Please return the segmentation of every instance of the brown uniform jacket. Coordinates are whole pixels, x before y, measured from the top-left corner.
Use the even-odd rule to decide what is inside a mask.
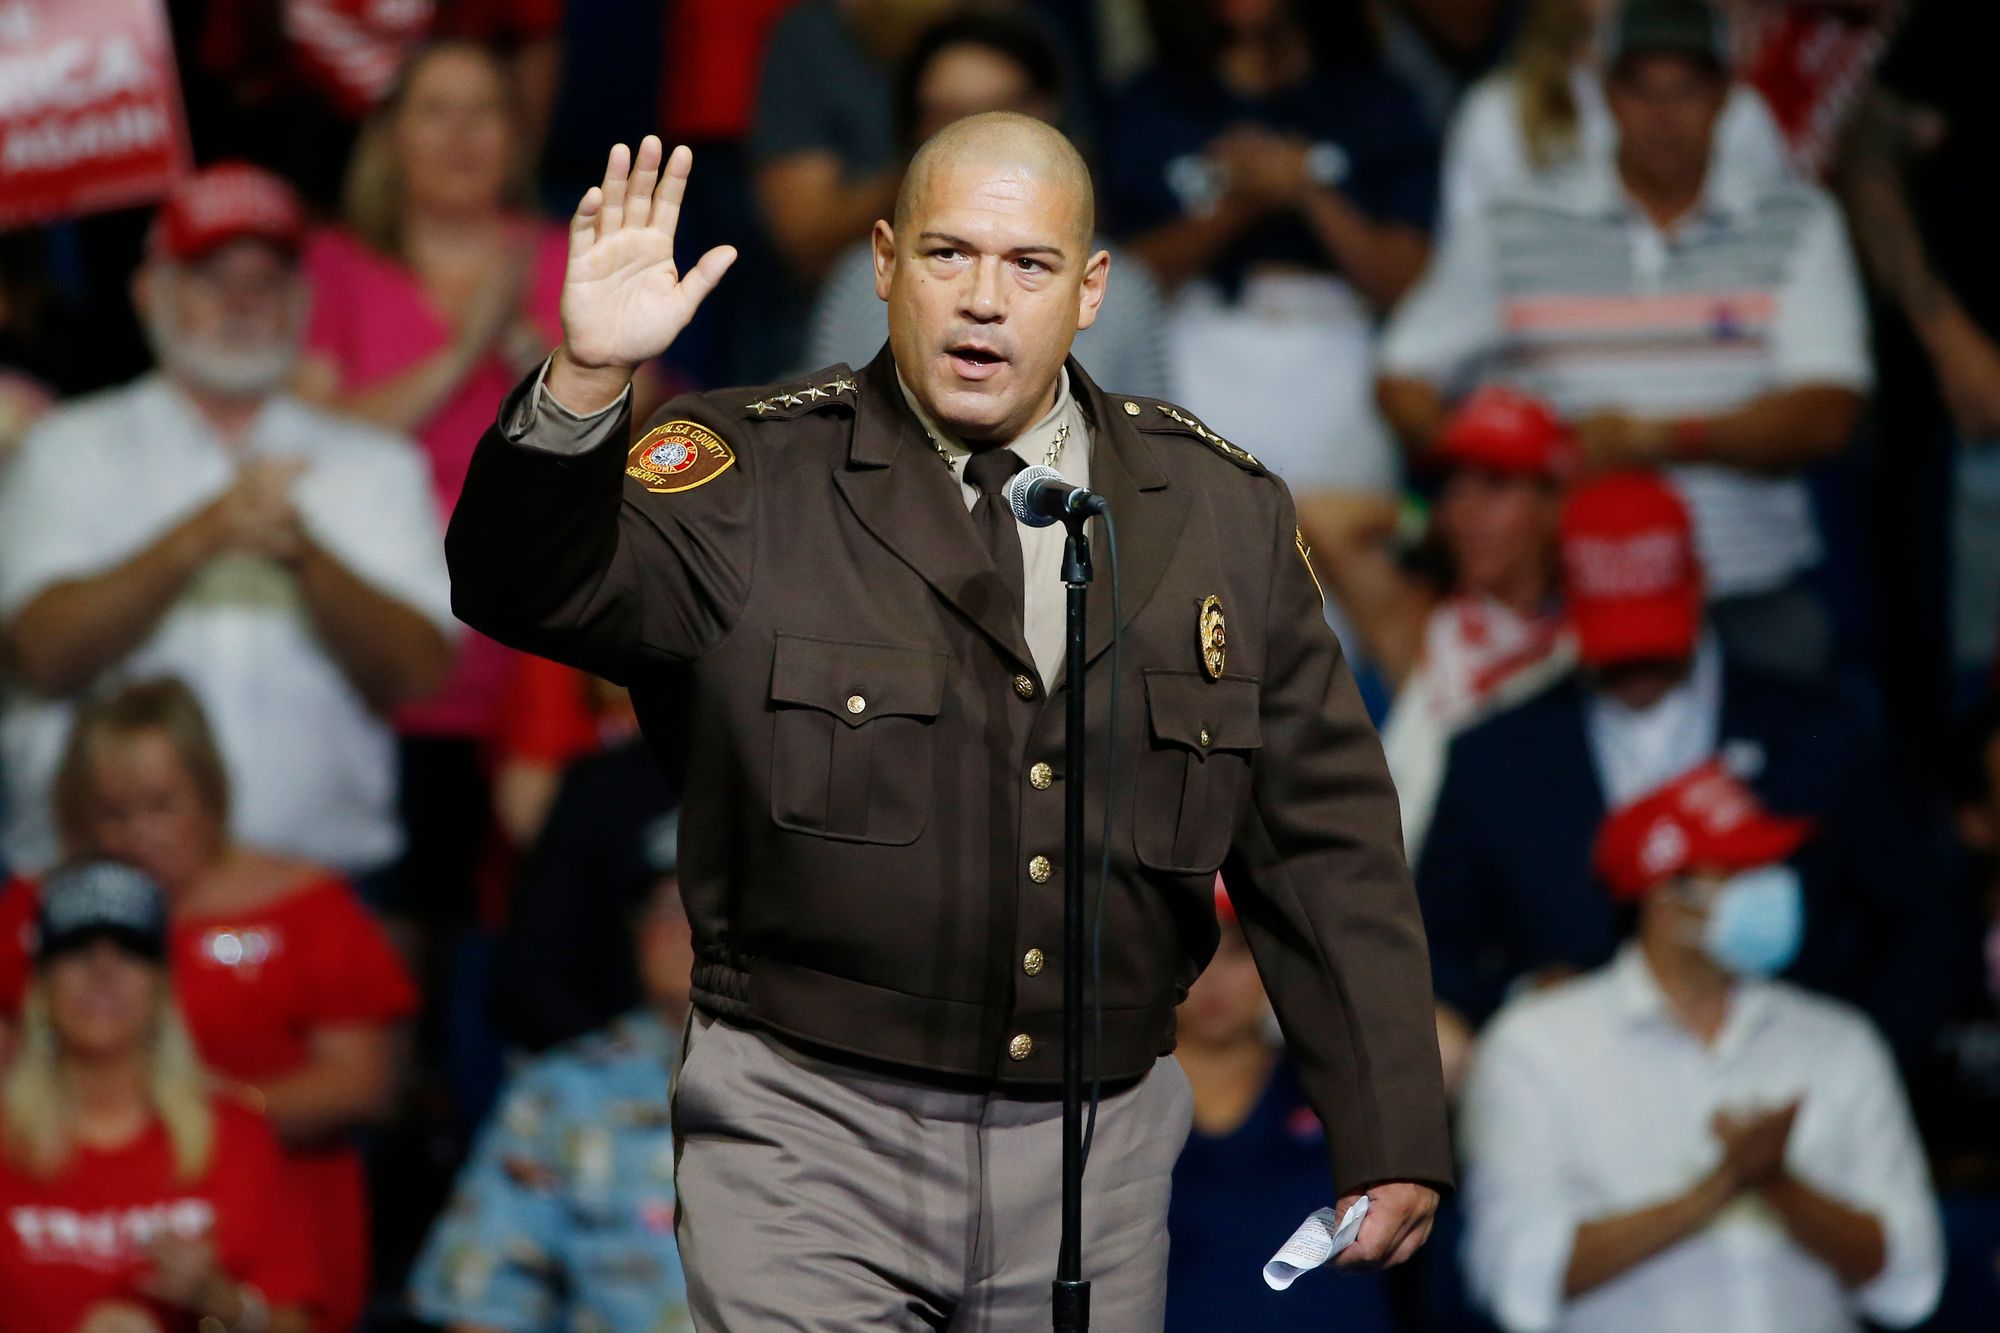
[[[1060,1081],[1064,680],[1041,681],[954,479],[907,409],[887,350],[861,373],[837,366],[797,385],[682,396],[629,453],[626,434],[579,455],[535,447],[530,384],[515,392],[477,450],[446,541],[458,615],[492,637],[628,684],[650,743],[685,780],[680,874],[696,950],[694,1002],[706,1011],[850,1054],[944,1074],[1044,1085]],[[1309,1095],[1327,1127],[1335,1181],[1343,1189],[1396,1178],[1447,1184],[1451,1167],[1425,942],[1381,749],[1332,635],[1284,484],[1170,404],[1103,394],[1071,360],[1071,384],[1092,427],[1091,478],[1115,517],[1124,620],[1113,756],[1109,550],[1097,520],[1087,659],[1093,881],[1107,774],[1114,780],[1110,874],[1103,910],[1103,1077],[1133,1078],[1174,1046],[1175,1007],[1218,943],[1212,883],[1221,868]],[[1205,668],[1198,625],[1208,597],[1219,599],[1227,651],[1219,679]]]

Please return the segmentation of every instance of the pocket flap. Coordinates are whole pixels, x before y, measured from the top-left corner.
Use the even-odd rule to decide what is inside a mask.
[[[827,712],[855,727],[881,716],[936,717],[941,706],[947,661],[946,654],[913,648],[840,642],[779,635],[776,641],[770,697],[774,703],[809,707]]]
[[[1249,751],[1261,747],[1258,682],[1245,679],[1212,680],[1198,673],[1149,670],[1145,674],[1149,716],[1155,741],[1183,747],[1201,756],[1213,750]]]

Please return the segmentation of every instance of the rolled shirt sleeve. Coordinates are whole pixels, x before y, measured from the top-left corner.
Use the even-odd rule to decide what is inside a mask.
[[[1842,1057],[1847,1087],[1837,1104],[1845,1121],[1841,1137],[1848,1148],[1847,1170],[1839,1176],[1809,1181],[1816,1188],[1874,1216],[1884,1233],[1886,1257],[1882,1271],[1853,1293],[1860,1310],[1871,1321],[1894,1329],[1914,1326],[1929,1316],[1941,1296],[1945,1264],[1941,1223],[1922,1145],[1893,1059],[1881,1038],[1857,1018],[1855,1039]]]
[[[1505,1016],[1490,1029],[1476,1051],[1459,1111],[1467,1227],[1462,1258],[1467,1280],[1483,1307],[1511,1333],[1535,1333],[1556,1327],[1566,1304],[1564,1285],[1578,1224],[1574,1204],[1563,1189],[1563,1114],[1538,1066],[1533,1047]]]

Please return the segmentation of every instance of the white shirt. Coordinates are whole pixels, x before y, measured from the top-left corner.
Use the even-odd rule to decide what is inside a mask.
[[[1632,709],[1603,692],[1592,692],[1586,706],[1586,733],[1608,809],[1616,809],[1646,795],[1716,755],[1720,740],[1722,697],[1722,653],[1711,635],[1700,642],[1690,674],[1647,709]]]
[[[1670,1013],[1641,951],[1629,944],[1609,966],[1559,987],[1519,998],[1497,1016],[1477,1049],[1460,1115],[1468,1219],[1463,1263],[1474,1292],[1511,1333],[1849,1333],[1865,1317],[1896,1328],[1918,1323],[1939,1300],[1944,1266],[1940,1223],[1922,1151],[1892,1058],[1868,1022],[1850,1007],[1781,982],[1741,982],[1716,1040],[1705,1047]],[[1753,1197],[1740,1198],[1698,1233],[1570,1302],[1561,1293],[1577,1226],[1660,1203],[1687,1190],[1721,1160],[1709,1123],[1715,1111],[1773,1107],[1801,1099],[1785,1166],[1805,1183],[1875,1217],[1885,1230],[1886,1264],[1874,1279],[1854,1291],[1788,1236],[1775,1215]]]
[[[94,692],[158,674],[180,676],[201,699],[230,772],[233,832],[242,839],[353,872],[378,867],[399,853],[394,740],[388,724],[370,710],[317,637],[293,576],[276,563],[228,554],[201,569],[136,650],[92,683]],[[60,408],[38,423],[0,487],[0,616],[10,619],[48,586],[105,571],[132,556],[231,485],[238,461],[188,399],[165,378],[156,374]],[[353,573],[455,636],[441,536],[426,468],[414,445],[280,396],[265,403],[241,442],[241,457],[302,456],[312,461],[292,492],[309,532]],[[6,783],[5,855],[19,870],[40,871],[58,854],[47,798],[73,713],[70,701],[41,696],[10,680],[0,719],[0,769]]]
[[[1567,420],[1606,410],[1657,418],[1721,415],[1778,390],[1813,385],[1866,391],[1872,380],[1866,316],[1858,275],[1839,210],[1820,189],[1795,180],[1755,181],[1715,171],[1697,208],[1668,235],[1629,199],[1611,164],[1603,163],[1548,185],[1499,196],[1453,225],[1422,280],[1394,314],[1381,347],[1383,373],[1428,381],[1451,393],[1494,378],[1544,398]],[[1692,511],[1709,591],[1716,597],[1772,591],[1818,562],[1822,551],[1805,482],[1712,464],[1669,469]]]
[[[1583,162],[1609,162],[1616,151],[1617,129],[1606,100],[1601,75],[1586,66],[1572,71],[1571,92],[1577,108],[1576,139],[1569,155],[1538,170],[1532,161],[1520,111],[1520,83],[1511,68],[1488,76],[1467,93],[1446,135],[1441,189],[1447,223],[1478,212],[1492,199],[1533,186],[1546,173],[1559,172]],[[1782,133],[1764,98],[1754,88],[1739,82],[1732,86],[1715,130],[1715,160],[1720,170],[1750,181],[1775,179],[1792,173]]]

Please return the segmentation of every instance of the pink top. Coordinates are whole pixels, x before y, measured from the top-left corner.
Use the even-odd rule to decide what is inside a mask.
[[[317,233],[308,248],[304,265],[315,296],[306,341],[309,351],[330,361],[339,371],[341,393],[363,391],[403,373],[449,344],[454,334],[449,318],[436,307],[415,273],[342,230],[331,229]],[[496,352],[484,358],[415,433],[427,454],[440,514],[447,519],[458,498],[474,448],[518,376]],[[404,733],[455,736],[486,736],[512,668],[512,653],[483,636],[465,631],[451,678],[435,698],[401,709],[396,722]],[[524,237],[538,231],[522,312],[553,347],[560,339],[559,303],[566,256],[566,238],[562,227],[524,218],[516,224]]]

